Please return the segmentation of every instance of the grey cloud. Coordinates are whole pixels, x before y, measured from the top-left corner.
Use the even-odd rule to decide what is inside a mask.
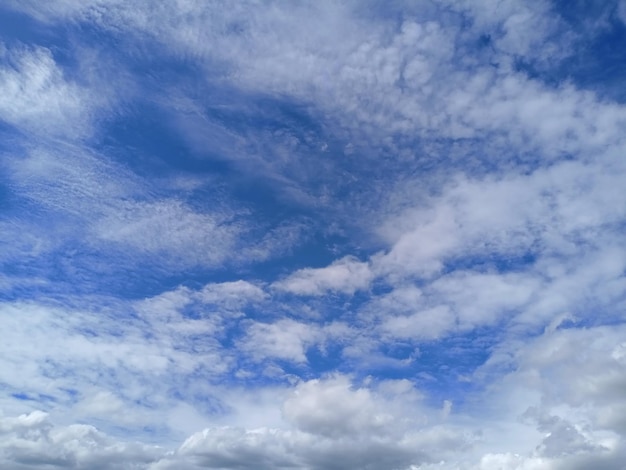
[[[101,470],[118,468],[123,469],[141,469],[163,453],[162,448],[136,443],[115,441],[91,426],[83,425],[55,426],[49,422],[45,413],[35,412],[15,418],[0,418],[0,433],[2,440],[0,447],[0,464],[5,468],[23,469],[52,468],[94,469]]]
[[[336,376],[324,379],[308,381],[297,385],[282,407],[286,421],[294,426],[290,429],[267,429],[247,430],[232,428],[212,428],[191,436],[173,455],[154,465],[153,469],[170,468],[186,464],[193,468],[293,468],[314,470],[352,468],[377,469],[407,469],[447,454],[454,448],[465,447],[468,443],[465,437],[455,429],[434,425],[415,428],[416,424],[425,421],[412,419],[420,407],[419,398],[411,388],[402,383],[388,384],[375,389],[367,387],[354,387],[346,377]],[[404,399],[414,407],[411,411],[399,401]]]

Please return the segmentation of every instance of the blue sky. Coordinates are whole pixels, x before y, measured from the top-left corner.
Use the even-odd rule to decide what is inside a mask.
[[[322,2],[53,0],[6,0],[0,7],[0,369],[0,466],[15,469],[306,469],[499,470],[621,469],[626,458],[626,189],[625,2],[480,0]]]

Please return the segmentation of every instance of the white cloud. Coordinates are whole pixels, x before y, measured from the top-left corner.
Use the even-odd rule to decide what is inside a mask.
[[[274,287],[280,290],[300,295],[322,295],[328,292],[335,292],[349,294],[353,294],[358,290],[367,289],[373,277],[368,263],[358,261],[355,257],[347,256],[336,261],[324,268],[306,268],[295,272],[284,279],[273,284]]]
[[[483,325],[493,325],[505,315],[510,315],[523,309],[540,289],[541,285],[533,275],[513,273],[502,274],[466,272],[461,271],[445,276],[438,279],[429,286],[428,291],[432,298],[431,302],[436,302],[440,299],[452,307],[458,318],[460,329],[469,329]]]
[[[381,327],[383,334],[389,335],[394,338],[405,339],[409,338],[417,340],[420,339],[436,339],[446,334],[455,329],[456,323],[454,315],[445,307],[439,307],[418,312],[405,316],[399,316],[387,317],[382,324]]]
[[[232,257],[240,227],[228,220],[224,220],[221,214],[197,212],[179,201],[173,200],[164,200],[152,203],[139,202],[121,205],[94,224],[94,233],[100,240],[127,245],[133,249],[155,256],[161,256],[166,263],[182,263],[186,265],[202,265],[215,266]]]
[[[54,426],[48,419],[46,414],[38,411],[14,418],[0,418],[0,433],[2,437],[0,447],[0,465],[6,468],[23,469],[45,468],[108,469],[131,469],[144,467],[164,452],[157,447],[137,443],[116,441],[91,426],[76,424],[65,426]]]
[[[5,64],[0,68],[0,87],[3,91],[0,97],[0,118],[24,132],[36,135],[43,135],[79,137],[90,131],[89,126],[91,110],[95,96],[90,96],[87,90],[65,78],[62,70],[55,61],[50,50],[42,47],[32,48],[23,47],[19,48],[0,49]]]
[[[21,461],[25,447],[30,455],[50,462],[60,449],[71,448],[62,455],[78,468],[96,468],[104,457],[118,464],[121,458],[129,468],[256,468],[260,467],[312,469],[345,468],[451,469],[468,468],[478,470],[507,469],[511,470],[583,468],[618,469],[624,453],[623,428],[603,420],[601,412],[621,400],[619,381],[624,374],[621,367],[623,347],[623,331],[602,327],[586,330],[557,330],[520,347],[515,354],[516,370],[494,383],[480,399],[480,409],[466,410],[465,415],[449,410],[443,417],[440,410],[427,407],[420,393],[406,380],[400,380],[358,384],[341,375],[301,382],[280,402],[266,405],[282,407],[284,421],[274,428],[211,427],[192,435],[173,453],[150,446],[117,442],[88,426],[53,426],[42,413],[0,420],[0,431],[9,437],[0,446],[2,458],[19,468],[37,468],[38,460]],[[586,358],[577,353],[579,343],[592,339]],[[580,393],[596,400],[580,399]]]
[[[447,446],[465,445],[465,438],[454,430],[432,425],[418,430],[409,428],[421,422],[411,419],[420,413],[419,397],[410,385],[402,381],[383,383],[378,388],[356,387],[344,376],[335,376],[324,379],[299,383],[283,405],[284,417],[294,428],[273,428],[245,429],[228,427],[207,429],[190,437],[175,453],[154,465],[153,469],[176,468],[186,465],[190,468],[256,468],[263,466],[274,468],[330,469],[353,468],[375,469],[384,468],[408,468],[411,463],[418,464],[432,460],[439,451],[447,454]]]
[[[230,372],[235,365],[234,358],[235,351],[225,349],[220,342],[228,330],[236,331],[237,321],[246,305],[263,299],[262,290],[243,281],[205,286],[203,290],[193,291],[184,288],[139,302],[124,302],[105,298],[83,299],[59,299],[54,303],[5,303],[0,306],[2,328],[13,333],[3,341],[4,354],[0,363],[0,378],[11,393],[32,398],[25,401],[19,397],[2,401],[25,411],[42,402],[57,417],[106,420],[111,426],[125,425],[133,430],[152,425],[161,429],[159,439],[179,433],[180,429],[173,420],[169,429],[164,423],[164,416],[183,402],[189,403],[197,417],[201,418],[220,409],[220,391],[210,385],[211,380]],[[215,296],[219,291],[241,295],[237,299]],[[66,303],[79,303],[74,308],[62,307],[57,303],[62,300]],[[189,383],[189,377],[203,377],[204,383]],[[119,312],[127,312],[130,316],[120,320]],[[182,431],[190,431],[183,422]]]
[[[0,379],[10,393],[0,403],[9,410],[45,409],[63,424],[54,426],[42,413],[0,419],[0,464],[17,469],[51,465],[84,468],[333,468],[616,469],[624,466],[626,425],[623,312],[626,283],[624,134],[626,109],[567,83],[552,87],[513,67],[518,58],[542,68],[569,55],[578,32],[564,33],[548,1],[447,1],[380,21],[355,4],[203,3],[184,1],[173,3],[59,0],[8,4],[47,23],[88,25],[113,36],[121,48],[163,53],[201,70],[198,82],[230,86],[236,93],[298,103],[323,121],[325,155],[303,167],[302,142],[318,146],[317,137],[261,132],[273,148],[242,132],[214,144],[249,173],[261,174],[300,205],[333,209],[328,221],[347,220],[373,236],[377,252],[367,258],[346,256],[322,268],[295,267],[285,278],[208,284],[199,290],[183,287],[140,301],[93,297],[7,302],[0,306],[3,340]],[[92,79],[75,83],[48,47],[5,48],[0,75],[0,118],[37,142],[25,142],[4,164],[11,192],[47,214],[45,225],[22,214],[0,224],[0,236],[9,246],[2,256],[9,266],[72,246],[103,254],[104,263],[155,264],[168,271],[216,268],[270,259],[299,240],[305,224],[285,222],[263,236],[252,215],[220,201],[200,207],[191,203],[189,194],[207,185],[200,180],[153,183],[83,145],[105,100]],[[416,348],[403,359],[384,356],[382,348],[436,340],[450,334],[464,335],[476,328],[488,328],[493,344],[488,362],[465,378],[474,384],[460,405],[444,397],[433,406],[407,380],[359,382],[339,374],[320,379],[307,361],[312,348],[362,372],[387,364],[394,374],[415,373]],[[208,146],[221,131],[208,121],[201,91],[181,86],[179,94],[153,99],[159,107],[178,102],[177,112],[195,116],[174,125],[193,150]],[[110,434],[123,425],[131,434],[153,429],[156,441],[188,436],[183,445],[169,453],[71,422],[98,422]],[[318,166],[335,177],[310,188],[308,170]],[[0,285],[19,293],[27,281],[4,275]],[[302,306],[291,303],[296,295],[318,314],[291,319]],[[483,52],[468,49],[480,37],[490,42]],[[63,137],[63,144],[41,138]]]
[[[388,432],[393,420],[393,416],[377,408],[372,395],[369,390],[363,388],[352,390],[350,381],[345,377],[337,376],[324,381],[314,380],[299,385],[295,390],[293,396],[286,401],[283,408],[286,419],[302,431],[337,439],[362,433],[373,436]]]
[[[473,21],[473,35],[462,34],[454,21],[432,21],[437,4],[410,13],[400,28],[365,19],[354,5],[307,4],[285,10],[280,5],[262,6],[243,4],[229,8],[185,2],[155,8],[148,2],[129,6],[116,2],[93,2],[81,5],[61,1],[44,7],[35,5],[14,6],[40,16],[75,17],[84,21],[92,21],[109,30],[130,32],[132,40],[161,42],[172,54],[194,58],[210,70],[217,61],[224,66],[218,70],[244,89],[276,94],[288,94],[341,117],[345,127],[353,129],[360,126],[364,138],[410,132],[424,136],[473,137],[478,132],[506,133],[508,142],[532,150],[534,145],[541,145],[546,155],[557,158],[564,152],[594,148],[620,136],[620,122],[624,122],[625,112],[612,104],[598,102],[591,93],[583,93],[570,86],[554,89],[543,86],[507,65],[512,56],[523,56],[530,60],[549,60],[575,53],[547,1],[535,1],[530,4],[514,1],[498,2],[497,7],[488,2],[450,2],[446,7],[451,14],[464,15]],[[501,69],[455,54],[455,46],[476,40],[482,34],[491,36],[496,47],[494,60]],[[563,51],[547,42],[556,32],[566,44]]]
[[[230,308],[237,308],[251,302],[262,302],[268,295],[259,287],[247,281],[239,280],[238,281],[219,283],[206,284],[198,294],[203,302],[216,304]]]
[[[546,87],[505,66],[499,73],[490,66],[469,64],[465,67],[456,65],[455,42],[464,40],[455,27],[429,20],[416,14],[395,31],[388,25],[365,21],[348,7],[305,5],[285,12],[277,5],[267,8],[246,7],[245,14],[237,9],[216,11],[185,4],[195,14],[184,18],[180,11],[170,12],[171,22],[162,22],[157,15],[142,15],[136,10],[123,10],[109,19],[169,39],[166,46],[177,53],[222,60],[231,79],[244,88],[279,94],[287,93],[341,117],[345,126],[352,129],[359,125],[366,135],[384,137],[397,132],[417,132],[424,136],[471,137],[480,132],[503,132],[515,146],[541,145],[553,158],[564,152],[592,148],[620,136],[618,121],[624,121],[624,111],[613,105],[599,102],[591,95],[567,86],[556,90]],[[553,58],[561,53],[538,47],[535,41],[543,41],[558,27],[547,12],[551,6],[545,2],[534,2],[532,6],[507,1],[494,8],[485,4],[476,7],[452,4],[452,8],[479,20],[489,33],[502,28],[504,34],[496,40],[505,56],[512,54]],[[213,24],[216,28],[204,28],[206,23]],[[586,110],[583,115],[575,111],[582,108]]]
[[[459,257],[489,253],[501,256],[513,256],[530,252],[553,252],[568,253],[574,243],[591,242],[602,227],[617,223],[626,216],[620,203],[622,196],[616,190],[626,169],[611,152],[597,162],[590,164],[568,162],[541,169],[529,175],[519,175],[497,179],[473,180],[464,178],[444,190],[443,194],[428,201],[431,206],[424,209],[420,207],[405,211],[398,217],[391,217],[380,233],[393,244],[389,252],[375,258],[374,270],[385,273],[397,271],[429,276],[441,269],[443,262]]]
[[[529,427],[534,426],[537,431],[535,437],[526,441],[528,447],[525,454],[519,450],[518,465],[530,465],[531,460],[546,462],[549,468],[584,468],[583,462],[597,461],[598,468],[614,468],[616,458],[624,452],[624,438],[626,429],[620,424],[621,408],[621,397],[617,390],[621,388],[625,377],[623,367],[615,357],[615,351],[619,351],[623,340],[623,326],[613,327],[569,328],[551,331],[534,340],[513,341],[503,342],[491,357],[505,362],[488,361],[483,371],[508,369],[512,371],[494,381],[484,398],[487,406],[474,412],[497,415],[502,423],[509,422],[508,427],[499,431],[503,447],[510,446],[512,442],[521,442],[519,433],[511,423],[514,417],[523,418]],[[492,430],[484,438],[493,439]]]
[[[192,435],[174,452],[168,452],[163,448],[114,440],[91,426],[81,425],[58,426],[50,422],[45,413],[37,412],[15,418],[0,418],[0,431],[6,437],[0,445],[0,457],[16,468],[37,468],[43,462],[75,468],[147,468],[153,469],[176,468],[300,468],[304,469],[351,468],[406,468],[412,463],[428,461],[440,450],[447,454],[446,446],[463,444],[465,438],[456,431],[426,424],[425,418],[413,419],[422,413],[421,397],[408,381],[386,381],[374,386],[357,386],[344,376],[337,375],[326,379],[303,382],[293,388],[282,406],[284,421],[281,428],[258,428],[212,427]],[[27,452],[30,459],[24,458]],[[425,427],[418,430],[417,425]]]
[[[148,262],[155,259],[171,268],[182,269],[197,266],[220,266],[227,262],[241,262],[265,258],[269,254],[278,250],[270,245],[272,240],[264,240],[264,247],[257,247],[255,243],[245,244],[243,239],[252,226],[247,221],[234,221],[237,211],[229,207],[205,209],[192,207],[183,198],[167,196],[122,166],[83,147],[71,146],[67,148],[28,148],[23,157],[10,160],[4,164],[8,170],[11,183],[19,196],[30,200],[51,216],[46,221],[49,234],[41,243],[36,241],[37,235],[30,230],[11,245],[24,245],[29,235],[38,246],[53,248],[69,240],[87,249],[104,250],[121,263],[131,260]]]
[[[247,329],[246,335],[241,346],[243,350],[248,352],[254,360],[261,361],[267,358],[273,358],[302,363],[306,362],[306,350],[320,339],[320,331],[316,326],[287,319],[283,319],[273,323],[267,323],[253,322]]]

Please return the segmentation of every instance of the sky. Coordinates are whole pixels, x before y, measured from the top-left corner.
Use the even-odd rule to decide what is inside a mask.
[[[625,470],[626,448],[626,1],[488,0],[230,1],[2,0],[0,12],[0,469],[43,469],[554,470]]]

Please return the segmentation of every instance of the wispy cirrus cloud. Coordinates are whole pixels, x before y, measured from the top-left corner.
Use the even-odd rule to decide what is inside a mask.
[[[90,130],[86,125],[90,118],[89,114],[92,98],[87,89],[66,79],[61,68],[56,63],[50,50],[43,47],[9,47],[2,45],[2,53],[5,64],[0,72],[0,86],[3,90],[2,99],[0,103],[0,114],[3,120],[26,132],[54,136],[79,136]]]

